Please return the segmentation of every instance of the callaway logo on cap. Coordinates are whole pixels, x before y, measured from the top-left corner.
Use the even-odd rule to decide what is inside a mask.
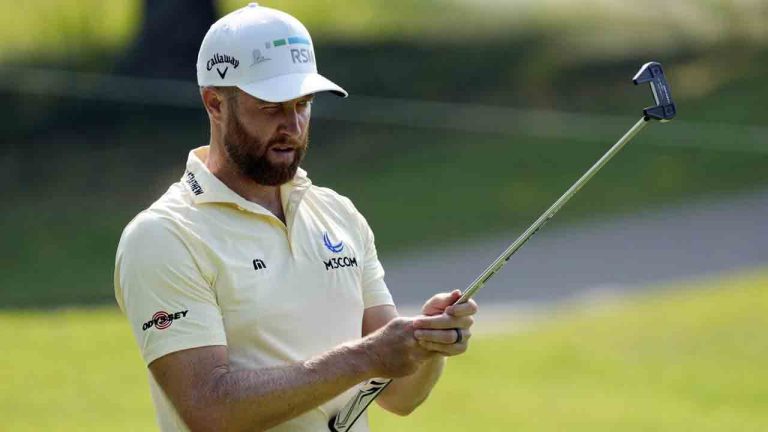
[[[318,74],[312,41],[308,31],[297,19],[283,12],[252,3],[223,17],[211,26],[204,38],[197,58],[197,78],[199,86],[234,86],[259,99],[270,102],[282,102],[322,91],[329,91],[346,98],[347,92],[326,78]]]

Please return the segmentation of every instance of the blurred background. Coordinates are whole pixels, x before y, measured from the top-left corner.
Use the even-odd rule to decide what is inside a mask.
[[[634,87],[630,79],[647,60],[663,63],[679,111],[676,121],[647,127],[540,232],[478,296],[486,321],[474,351],[459,360],[424,409],[404,420],[373,413],[378,430],[467,430],[482,423],[486,430],[724,430],[768,430],[768,375],[755,365],[768,360],[768,342],[759,329],[768,324],[768,79],[768,2],[759,0],[630,2],[614,0],[410,0],[372,1],[285,0],[260,2],[289,12],[304,22],[313,36],[320,72],[351,92],[347,100],[321,95],[313,106],[311,149],[304,165],[313,181],[350,197],[372,224],[392,292],[404,311],[411,311],[434,292],[464,287],[615,142],[653,102],[648,86]],[[9,430],[72,430],[101,426],[141,431],[155,426],[143,366],[126,324],[114,305],[112,278],[115,250],[123,227],[181,177],[188,151],[208,142],[208,125],[195,83],[195,62],[200,42],[212,21],[247,2],[228,0],[5,1],[0,29],[0,91],[2,98],[0,177],[5,199],[0,216],[0,333],[10,349],[0,363],[0,414]],[[470,412],[461,416],[469,397],[478,398]],[[65,419],[42,415],[64,408]],[[480,369],[502,375],[480,377]],[[503,375],[510,385],[496,389]]]

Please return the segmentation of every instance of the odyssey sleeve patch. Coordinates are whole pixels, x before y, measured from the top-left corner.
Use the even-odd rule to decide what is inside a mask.
[[[115,292],[118,303],[130,322],[135,337],[147,364],[162,356],[179,350],[212,345],[227,345],[221,313],[212,286],[203,274],[191,243],[194,239],[185,237],[185,232],[168,219],[145,212],[140,215],[126,227],[118,247],[115,272]]]

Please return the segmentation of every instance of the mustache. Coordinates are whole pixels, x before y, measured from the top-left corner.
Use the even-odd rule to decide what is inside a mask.
[[[277,137],[270,139],[267,143],[267,147],[271,147],[277,145],[288,145],[292,147],[303,147],[303,140],[284,136],[282,137]]]

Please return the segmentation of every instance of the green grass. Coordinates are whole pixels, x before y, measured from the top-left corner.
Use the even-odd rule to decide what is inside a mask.
[[[674,291],[663,291],[596,307],[578,307],[557,311],[557,318],[522,333],[501,332],[473,338],[470,353],[450,360],[447,372],[428,401],[409,418],[397,418],[374,408],[371,418],[375,431],[443,432],[476,430],[555,431],[680,431],[764,431],[768,426],[768,340],[764,335],[768,323],[768,269],[676,286]],[[92,429],[153,430],[154,419],[144,367],[124,318],[111,308],[38,312],[5,312],[0,315],[0,336],[7,346],[0,358],[0,413],[4,430],[23,431],[49,430],[76,431]]]
[[[379,430],[422,431],[512,430],[519,431],[687,431],[762,431],[768,428],[768,370],[763,367],[768,359],[768,340],[764,334],[768,319],[768,271],[749,275],[681,286],[677,292],[656,294],[590,310],[563,311],[559,318],[528,333],[476,338],[467,356],[450,362],[448,375],[425,405],[412,417],[401,419],[375,412],[374,421]]]
[[[110,430],[147,430],[156,429],[144,366],[125,320],[112,308],[35,312],[5,312],[0,317],[0,335],[6,344],[0,360],[0,415],[3,430],[14,431],[78,431],[96,428]]]

